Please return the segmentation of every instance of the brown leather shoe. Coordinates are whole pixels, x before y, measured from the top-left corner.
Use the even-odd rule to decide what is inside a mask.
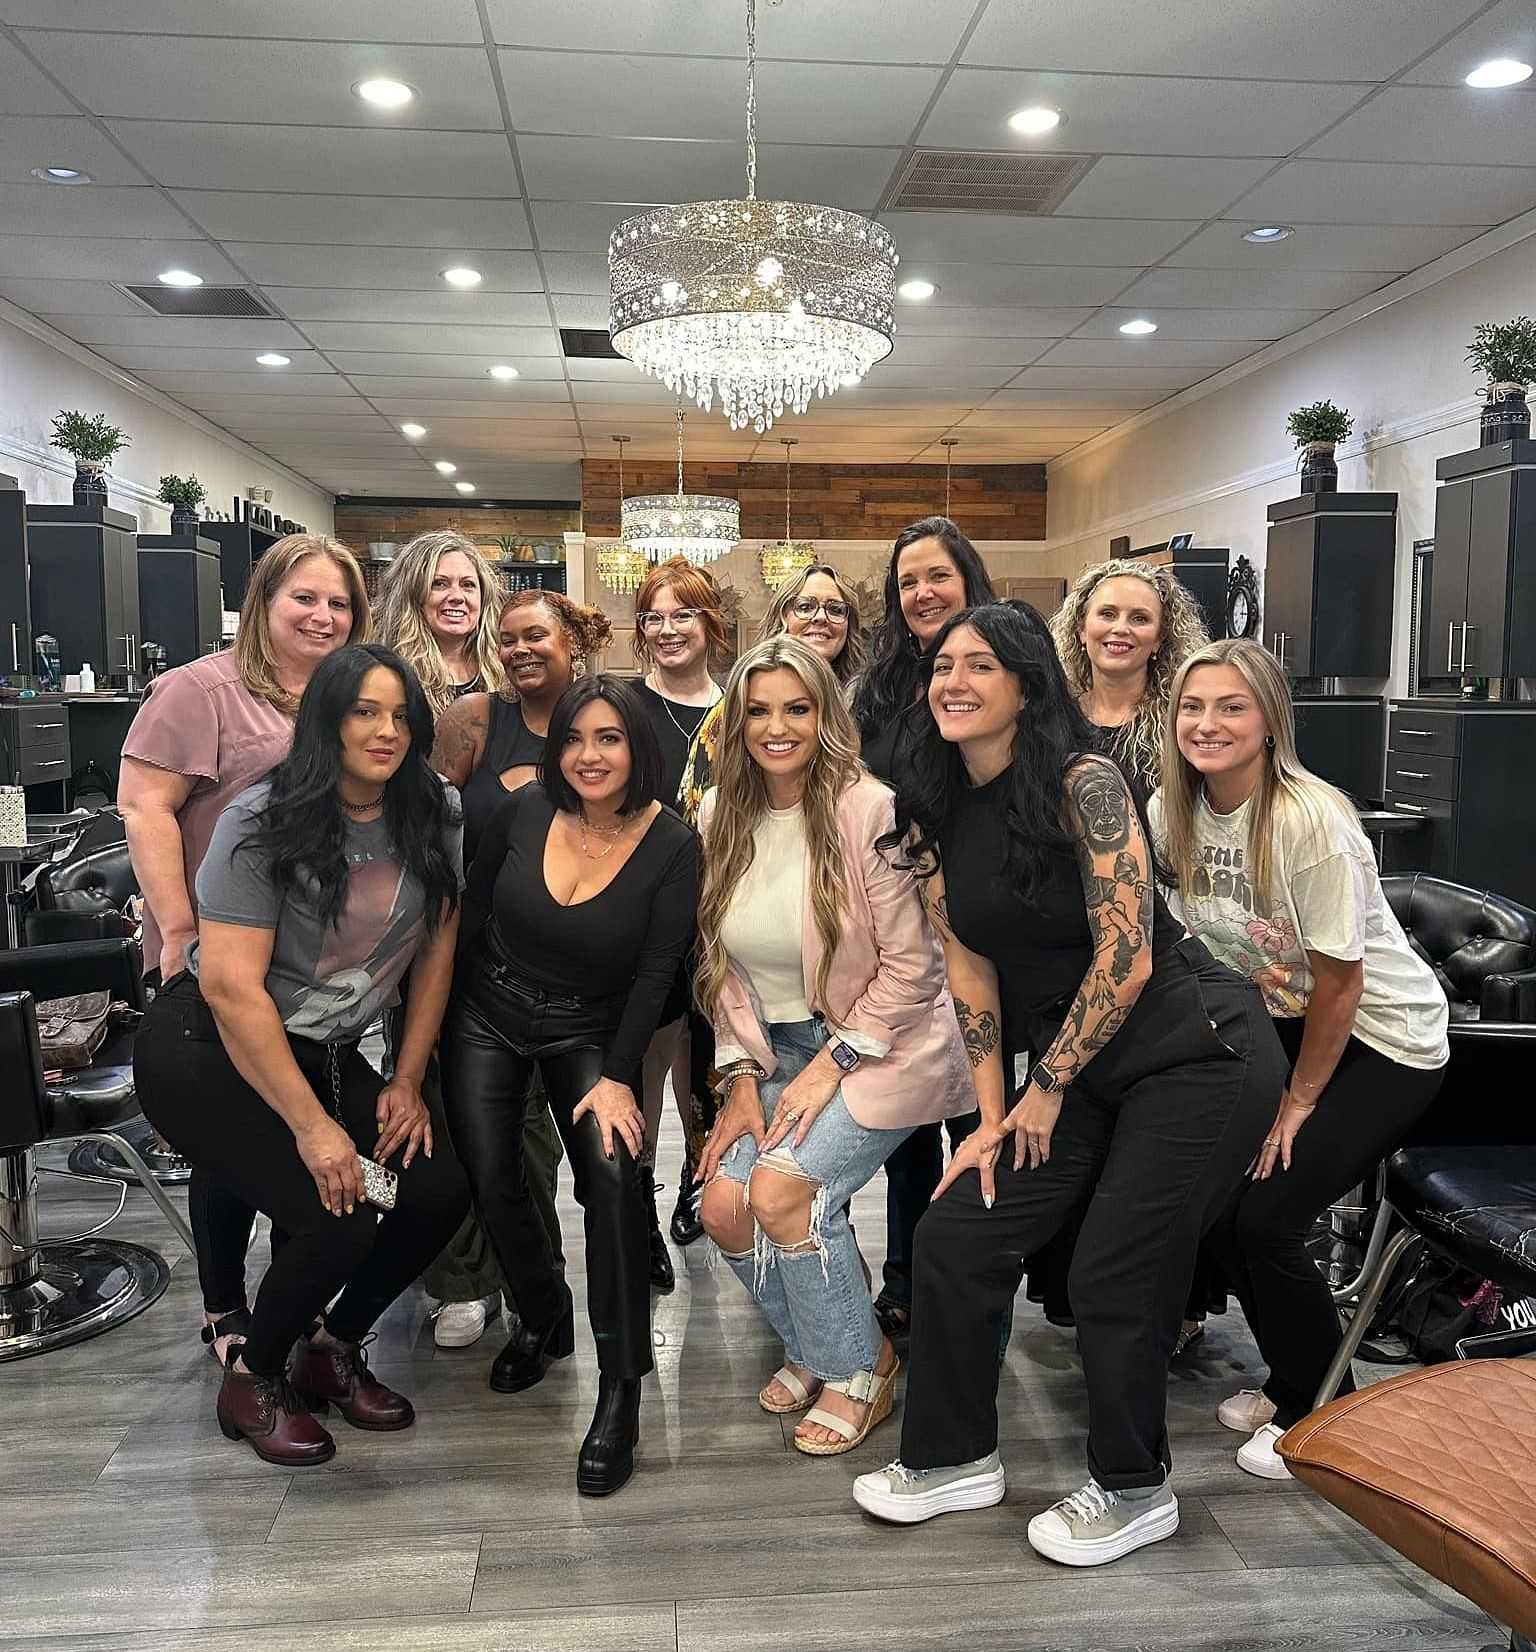
[[[301,1338],[291,1366],[292,1384],[303,1400],[313,1402],[314,1408],[323,1411],[326,1403],[333,1404],[347,1422],[356,1428],[375,1431],[392,1431],[406,1428],[414,1422],[414,1408],[409,1400],[380,1382],[369,1369],[363,1343],[318,1344]]]
[[[217,1417],[222,1433],[231,1440],[246,1439],[261,1459],[282,1467],[302,1467],[325,1463],[335,1455],[335,1444],[330,1434],[306,1409],[285,1378],[269,1379],[226,1367],[217,1403]]]

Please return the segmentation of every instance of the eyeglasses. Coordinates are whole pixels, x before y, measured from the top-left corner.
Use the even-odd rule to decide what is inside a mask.
[[[691,629],[701,621],[702,610],[694,608],[679,608],[666,615],[653,610],[640,611],[636,615],[637,626],[644,633],[660,631],[668,620],[678,631]]]
[[[851,609],[849,603],[836,599],[821,601],[802,597],[791,605],[790,610],[797,618],[807,621],[814,619],[819,612],[824,613],[827,619],[835,623],[845,622],[850,617]]]

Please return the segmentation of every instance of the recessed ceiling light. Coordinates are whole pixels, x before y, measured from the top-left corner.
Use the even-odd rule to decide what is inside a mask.
[[[1054,130],[1062,124],[1063,118],[1059,110],[1048,106],[1036,105],[1023,108],[1010,117],[1008,124],[1011,130],[1020,135],[1029,136],[1039,136]]]
[[[1494,89],[1518,84],[1531,77],[1533,70],[1532,65],[1511,58],[1499,58],[1482,63],[1465,77],[1465,84],[1476,89]]]
[[[42,181],[61,184],[86,184],[93,181],[89,175],[78,169],[61,166],[45,166],[32,169],[31,175]]]
[[[901,283],[897,290],[900,297],[909,301],[924,301],[933,297],[939,290],[935,284],[923,279],[912,279]]]
[[[1265,244],[1279,241],[1290,237],[1294,232],[1290,226],[1276,225],[1267,225],[1253,228],[1243,234],[1243,239],[1248,242],[1258,244]]]
[[[261,366],[274,368],[283,367],[291,364],[291,357],[275,352],[267,352],[257,356],[256,360]]]
[[[447,283],[458,288],[471,288],[479,285],[483,278],[481,271],[465,266],[455,266],[444,270],[441,275]]]
[[[515,367],[505,364],[498,364],[488,368],[489,376],[499,381],[509,381],[518,378],[520,372]]]
[[[174,268],[159,273],[157,278],[161,283],[174,288],[194,288],[203,285],[203,277],[184,269]]]
[[[1138,337],[1150,335],[1158,330],[1158,324],[1146,318],[1135,318],[1122,323],[1119,327],[1119,332],[1125,335]]]
[[[460,481],[455,483],[455,487],[458,492],[462,494],[473,494],[476,490],[474,484],[466,481]]]
[[[413,88],[402,82],[388,77],[377,77],[365,80],[354,85],[353,90],[356,95],[366,102],[379,108],[392,109],[403,107],[413,101],[415,94]]]
[[[441,474],[446,476],[454,474],[458,468],[454,463],[444,460],[434,461],[434,468]]]
[[[415,422],[405,422],[400,427],[401,432],[411,439],[418,439],[427,435],[427,428]]]

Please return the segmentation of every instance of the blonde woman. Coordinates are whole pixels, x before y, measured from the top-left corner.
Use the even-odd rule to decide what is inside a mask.
[[[758,1396],[769,1413],[793,1413],[815,1404],[793,1435],[797,1449],[814,1456],[851,1451],[890,1411],[898,1358],[876,1320],[847,1213],[848,1202],[915,1126],[969,1110],[974,1104],[966,1058],[937,940],[924,914],[912,870],[898,870],[874,842],[895,820],[892,793],[859,764],[857,734],[836,676],[818,652],[783,635],[758,644],[738,661],[728,681],[715,776],[700,815],[706,850],[699,922],[698,1000],[713,1016],[725,1100],[700,1164],[703,1224],[784,1343],[784,1363]]]
[[[1347,798],[1307,770],[1297,756],[1289,685],[1277,661],[1256,642],[1232,638],[1192,654],[1175,680],[1166,737],[1163,787],[1151,810],[1152,825],[1177,884],[1184,923],[1218,960],[1259,986],[1291,1064],[1272,1127],[1239,1195],[1215,1230],[1212,1249],[1233,1282],[1271,1374],[1261,1390],[1238,1393],[1218,1409],[1223,1424],[1252,1436],[1236,1456],[1240,1467],[1264,1479],[1290,1478],[1273,1444],[1306,1413],[1340,1342],[1339,1322],[1329,1289],[1308,1254],[1305,1241],[1316,1217],[1394,1151],[1439,1090],[1448,1056],[1446,998],[1430,968],[1413,951],[1383,894],[1371,847]]]
[[[403,548],[384,575],[378,598],[377,631],[382,642],[395,649],[415,671],[435,715],[439,715],[460,696],[477,691],[496,692],[504,681],[496,636],[500,589],[494,570],[476,544],[457,531],[434,531],[417,535]]]
[[[289,755],[299,701],[319,663],[344,645],[368,639],[369,607],[362,571],[347,547],[324,535],[298,534],[279,539],[252,567],[234,647],[176,668],[153,681],[123,743],[119,799],[133,867],[145,900],[143,943],[145,966],[167,984],[184,971],[184,951],[197,937],[196,877],[224,806]],[[204,1303],[203,1341],[222,1365],[232,1341],[248,1329],[244,1260],[256,1211],[195,1167],[188,1191]]]

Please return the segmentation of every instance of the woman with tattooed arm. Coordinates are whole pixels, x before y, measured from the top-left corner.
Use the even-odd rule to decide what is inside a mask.
[[[1166,1370],[1202,1231],[1233,1191],[1263,1138],[1284,1079],[1284,1059],[1256,987],[1217,965],[1172,919],[1154,889],[1148,839],[1122,771],[1101,755],[1063,674],[1044,621],[1026,605],[996,604],[960,612],[942,630],[923,666],[931,722],[922,728],[887,843],[905,841],[944,947],[950,987],[971,1045],[982,1125],[958,1150],[918,1231],[912,1344],[900,1460],[855,1482],[855,1500],[872,1515],[904,1523],[999,1502],[1006,1482],[997,1449],[997,1332],[1024,1264],[1091,1193],[1069,1280],[1089,1397],[1088,1483],[1029,1522],[1035,1550],[1066,1565],[1099,1565],[1172,1534],[1178,1523],[1165,1422]],[[1027,1077],[1004,1075],[1001,1048],[1042,1052]]]

